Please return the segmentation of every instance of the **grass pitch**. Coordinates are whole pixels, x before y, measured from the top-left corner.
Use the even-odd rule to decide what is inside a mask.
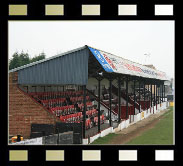
[[[140,145],[144,144],[161,145],[172,145],[173,143],[173,107],[169,107],[170,110],[163,114],[160,120],[155,126],[155,127],[149,130],[144,132],[143,134],[128,142],[126,144],[130,145],[133,144]]]
[[[169,111],[162,115],[160,120],[159,121],[153,128],[146,131],[139,136],[126,143],[128,145],[172,145],[173,143],[173,107],[169,107]],[[96,140],[92,143],[90,144],[108,144],[108,142],[119,135],[112,133],[104,137],[100,138]]]

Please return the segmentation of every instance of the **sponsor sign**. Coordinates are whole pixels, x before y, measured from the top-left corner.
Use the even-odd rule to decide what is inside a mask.
[[[20,145],[42,145],[42,137],[38,137],[40,138],[36,138],[27,140],[14,143],[11,144]]]
[[[110,72],[114,72],[112,67],[111,66],[108,62],[100,52],[100,51],[97,50],[93,48],[89,47],[90,50],[99,62],[103,67],[105,70],[105,71]]]
[[[93,54],[99,62],[103,67],[105,71],[110,72],[120,73],[125,74],[139,76],[149,78],[151,78],[163,80],[167,80],[166,74],[163,72],[158,71],[154,69],[152,69],[148,67],[128,60],[121,57],[116,56],[112,54],[104,52],[100,50],[100,51],[96,49],[89,47],[89,48]]]

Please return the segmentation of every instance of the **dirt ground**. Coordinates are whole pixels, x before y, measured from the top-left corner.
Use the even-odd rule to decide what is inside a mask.
[[[130,141],[136,137],[141,135],[144,132],[154,127],[162,117],[162,116],[168,109],[164,110],[163,110],[160,112],[159,113],[150,115],[149,117],[142,120],[129,126],[128,128],[123,129],[123,130],[116,133],[119,136],[114,137],[108,144],[124,144]]]

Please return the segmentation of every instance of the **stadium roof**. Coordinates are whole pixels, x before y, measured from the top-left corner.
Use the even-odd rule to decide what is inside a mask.
[[[89,58],[92,54],[95,59],[95,64],[98,60],[98,62],[107,73],[114,73],[135,76],[160,80],[168,80],[166,73],[150,68],[141,64],[139,64],[123,58],[100,50],[86,45],[86,46],[75,49],[55,56],[45,59],[32,63],[10,70],[9,73],[18,71],[18,83],[21,84],[77,84],[86,85],[88,80],[88,68]]]
[[[163,80],[168,80],[168,79],[165,72],[162,72],[152,68],[146,66],[141,64],[137,63],[131,61],[115,55],[90,47],[88,47],[93,54],[99,62],[103,67],[106,72],[112,72],[121,74],[125,74],[129,75],[138,76],[146,78],[149,78]]]

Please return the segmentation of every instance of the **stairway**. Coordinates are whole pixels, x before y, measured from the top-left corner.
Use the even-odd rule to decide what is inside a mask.
[[[113,84],[112,85],[112,91],[117,97],[118,95],[118,83],[117,82]],[[121,91],[121,97],[125,99],[126,100],[127,100],[126,96],[126,92],[125,91]],[[134,99],[132,99],[129,95],[128,98],[128,102],[133,105],[134,105]],[[135,108],[139,110],[139,104],[136,100],[135,104]]]
[[[94,97],[96,101],[99,101],[99,97],[94,94],[93,92],[88,89],[86,89],[88,93]],[[112,109],[111,111],[112,115],[112,119],[117,120],[118,118],[118,113],[117,113]],[[101,100],[100,99],[100,104],[108,110],[110,110],[110,109],[109,105],[105,103]]]

